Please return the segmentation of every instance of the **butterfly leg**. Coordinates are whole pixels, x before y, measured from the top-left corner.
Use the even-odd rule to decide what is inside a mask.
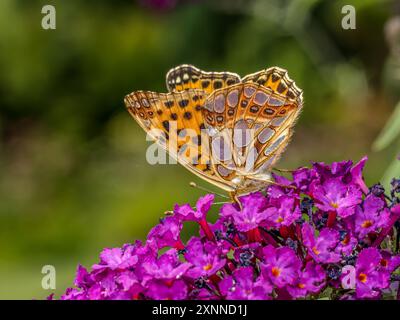
[[[229,195],[233,202],[235,203],[239,206],[240,210],[243,210],[243,207],[241,202],[238,196],[236,191],[232,191],[234,192],[230,192]]]
[[[260,178],[252,177],[252,179],[260,181],[268,185],[268,184],[278,186],[283,188],[296,189],[298,188],[296,186],[281,184],[273,180],[264,178]]]

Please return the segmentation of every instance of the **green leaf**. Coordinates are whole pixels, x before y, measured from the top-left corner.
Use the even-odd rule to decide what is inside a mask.
[[[379,151],[383,149],[388,146],[391,142],[395,140],[398,135],[400,135],[400,101],[396,106],[394,111],[387,122],[383,129],[380,133],[377,138],[374,142],[372,147],[374,151]]]

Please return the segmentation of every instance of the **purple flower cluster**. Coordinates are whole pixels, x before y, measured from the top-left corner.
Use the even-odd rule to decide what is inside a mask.
[[[279,185],[269,185],[264,192],[253,193],[240,198],[241,205],[229,203],[222,206],[218,220],[213,225],[206,220],[215,195],[209,194],[199,199],[194,209],[188,204],[178,205],[149,232],[146,243],[125,244],[122,248],[104,249],[100,256],[100,262],[92,267],[90,272],[82,266],[78,267],[74,288],[69,288],[61,298],[66,300],[81,299],[277,299],[321,298],[342,299],[374,299],[389,298],[400,299],[400,256],[399,251],[400,219],[400,180],[393,179],[390,195],[386,195],[382,186],[378,184],[368,189],[361,174],[367,158],[354,165],[351,161],[340,162],[329,165],[314,162],[311,168],[300,168],[292,173],[292,180],[278,175],[274,177]],[[181,232],[184,224],[189,221],[196,222],[200,228],[199,235],[191,237],[186,243],[181,240]]]

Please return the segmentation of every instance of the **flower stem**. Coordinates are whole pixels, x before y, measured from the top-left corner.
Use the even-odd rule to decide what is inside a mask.
[[[208,224],[207,220],[205,218],[200,221],[199,220],[199,224],[206,236],[209,241],[215,241],[215,238],[213,233]]]
[[[249,230],[247,236],[248,234],[249,242],[261,242],[262,240],[262,238],[260,232],[258,228],[254,228],[256,229]]]
[[[181,240],[180,239],[176,241],[174,245],[174,248],[178,250],[183,250],[185,247]]]
[[[337,215],[336,211],[333,211],[329,212],[328,216],[327,227],[331,228],[332,227],[334,226],[336,219]]]
[[[278,243],[277,242],[271,234],[270,234],[266,228],[260,228],[264,233],[264,237],[267,243],[268,243],[274,246],[274,247],[278,247]]]

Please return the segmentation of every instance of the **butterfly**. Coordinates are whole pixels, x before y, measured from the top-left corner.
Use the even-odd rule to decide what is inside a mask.
[[[294,126],[303,106],[302,92],[289,77],[286,70],[276,67],[265,69],[241,78],[238,74],[229,72],[205,72],[191,65],[184,64],[171,69],[166,76],[167,93],[159,93],[148,91],[135,91],[126,96],[124,102],[130,114],[148,134],[154,140],[181,164],[195,174],[228,192],[235,200],[238,196],[262,189],[265,185],[271,183],[271,171],[288,144],[292,135]]]

